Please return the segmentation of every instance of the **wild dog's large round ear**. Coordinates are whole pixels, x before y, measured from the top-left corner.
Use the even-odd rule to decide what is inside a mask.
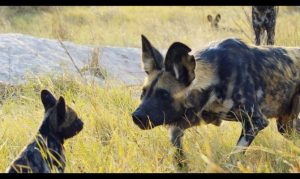
[[[221,15],[219,14],[217,14],[215,18],[216,22],[219,22],[221,18]]]
[[[147,38],[143,35],[141,35],[142,43],[142,63],[144,70],[147,74],[151,73],[154,70],[161,70],[162,68],[163,61],[163,57],[159,51],[151,45],[151,44]]]
[[[207,18],[209,22],[212,22],[212,16],[210,15],[208,15]]]
[[[61,96],[60,96],[59,100],[58,100],[56,108],[57,108],[58,125],[61,125],[65,120],[66,107],[64,98]]]
[[[195,68],[196,64],[195,59],[193,55],[189,55],[189,52],[191,52],[190,48],[184,44],[180,42],[174,42],[169,48],[167,52],[164,64],[166,71],[168,71],[178,80],[182,83],[187,86],[194,80],[195,76]]]
[[[46,110],[47,110],[52,107],[56,104],[56,100],[55,97],[47,90],[45,89],[41,91],[41,100],[45,109]]]

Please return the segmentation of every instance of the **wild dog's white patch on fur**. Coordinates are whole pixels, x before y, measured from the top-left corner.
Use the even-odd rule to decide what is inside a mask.
[[[207,64],[206,62],[202,62],[201,60],[199,61],[197,61],[195,71],[195,78],[192,83],[189,87],[190,90],[195,89],[204,89],[219,82],[219,80],[216,74],[214,67],[211,66],[211,64]]]
[[[44,119],[48,118],[51,114],[53,110],[47,110],[44,114]]]
[[[210,85],[217,84],[219,81],[219,79],[215,77],[204,76],[202,79],[195,78],[189,87],[189,90],[198,89],[204,89],[210,86]]]
[[[221,102],[215,99],[217,98],[214,98],[210,99],[215,101],[211,101],[211,104],[206,107],[206,110],[212,111],[217,113],[222,112],[226,113],[230,111],[230,110],[233,106],[234,103],[232,99],[227,99],[222,102],[224,103],[219,103]]]
[[[226,99],[225,101],[224,99],[223,105],[226,109],[230,110],[233,106],[234,103],[232,99]]]
[[[227,86],[226,97],[226,99],[230,99],[232,96],[235,85],[236,87],[235,83],[237,72],[234,72],[234,70],[230,76],[230,80]]]
[[[232,93],[235,85],[231,83],[233,83],[232,81],[228,86],[226,97],[229,98],[232,96]]]
[[[236,146],[233,151],[234,153],[243,152],[241,151],[245,150],[245,148],[249,146],[249,142],[247,141],[245,137],[242,137],[241,139]]]
[[[245,137],[242,137],[240,141],[238,142],[237,146],[243,147],[247,147],[249,144],[249,143],[246,139]]]
[[[173,71],[174,69],[176,79],[179,79],[179,73],[176,63],[173,67]]]
[[[258,91],[257,89],[256,95],[258,100],[260,100],[263,96],[263,92],[261,88],[260,87]]]
[[[211,106],[212,103],[216,101],[217,98],[214,92],[213,91],[210,95],[209,99],[208,100],[201,110],[200,113],[205,109],[210,106]]]

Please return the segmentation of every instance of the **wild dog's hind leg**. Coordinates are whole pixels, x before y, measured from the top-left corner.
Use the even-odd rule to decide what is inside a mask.
[[[300,109],[300,94],[298,94],[294,96],[292,103],[292,109],[291,113],[292,121],[293,130],[299,135],[300,135],[300,121],[299,117]]]
[[[170,129],[171,141],[174,147],[175,145],[176,149],[176,150],[174,158],[175,158],[175,163],[176,161],[179,170],[187,170],[187,164],[186,159],[184,154],[182,145],[182,141],[181,141],[184,134],[184,130],[178,127],[174,126],[173,125]]]
[[[280,117],[277,121],[277,127],[279,132],[285,137],[289,139],[291,139],[292,136],[291,136],[293,132],[296,132],[296,134],[300,135],[300,118],[298,117],[300,112],[300,94],[298,94],[294,96],[292,100],[291,110],[291,114],[289,116],[285,117]]]
[[[247,148],[252,142],[258,133],[260,131],[264,129],[269,123],[269,122],[266,118],[261,112],[260,108],[257,104],[253,104],[252,107],[250,106],[245,107],[245,110],[242,111],[241,120],[243,126],[242,127],[242,131],[240,137],[234,150],[234,152],[240,152],[245,153]]]

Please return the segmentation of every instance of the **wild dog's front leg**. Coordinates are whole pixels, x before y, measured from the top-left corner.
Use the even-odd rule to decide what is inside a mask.
[[[258,21],[260,20],[256,18],[254,19],[253,20],[253,27],[255,34],[255,45],[260,45],[261,43],[261,37],[263,30],[262,31],[261,26]]]
[[[170,129],[170,135],[172,144],[176,147],[176,150],[174,158],[175,158],[175,163],[176,161],[179,170],[187,170],[187,164],[183,149],[182,145],[182,141],[181,141],[184,134],[184,130],[178,127],[174,126],[173,125]]]
[[[267,27],[266,31],[267,29],[267,45],[274,45],[275,30],[275,24],[274,26],[268,27]]]
[[[234,150],[234,153],[239,152],[245,153],[247,148],[252,142],[258,133],[260,131],[264,129],[269,123],[269,122],[261,112],[257,104],[252,106],[245,109],[247,110],[242,112],[241,120],[242,124],[242,131],[240,137]]]
[[[240,119],[242,123],[242,131],[238,141],[230,156],[226,159],[227,161],[225,165],[228,169],[233,169],[231,168],[235,166],[236,162],[242,158],[246,151],[248,146],[250,146],[250,145],[255,138],[259,131],[260,131],[265,128],[268,124],[267,120],[262,114],[258,108],[253,107],[252,110],[248,110],[249,112],[243,111],[241,116]]]

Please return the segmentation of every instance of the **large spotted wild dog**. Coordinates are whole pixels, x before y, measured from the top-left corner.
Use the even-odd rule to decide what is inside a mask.
[[[11,164],[7,170],[8,173],[49,173],[56,170],[61,173],[64,172],[65,166],[65,158],[63,145],[65,140],[74,136],[78,133],[83,129],[83,123],[77,116],[74,110],[67,106],[63,97],[59,97],[58,102],[53,95],[47,90],[43,90],[41,93],[41,99],[45,109],[44,119],[39,129],[38,133],[33,140],[20,154]]]
[[[261,39],[264,33],[267,32],[267,45],[274,45],[275,31],[277,15],[278,15],[278,10],[279,8],[275,6],[253,6],[252,9],[252,23],[255,34],[255,43],[256,45],[260,45],[261,43]]]
[[[248,45],[239,39],[231,38],[212,43],[207,47],[190,55],[191,49],[184,44],[176,42],[170,46],[164,58],[142,34],[142,61],[144,70],[147,74],[143,88],[140,105],[132,114],[133,122],[142,129],[149,129],[164,124],[170,127],[171,141],[176,148],[180,157],[184,156],[181,141],[185,129],[198,125],[202,121],[216,125],[220,125],[222,120],[242,122],[243,126],[242,131],[234,151],[244,153],[259,132],[268,126],[269,119],[276,118],[279,132],[284,136],[289,137],[294,128],[299,126],[297,119],[300,108],[299,86],[300,82],[300,48],[267,46],[263,47]]]

